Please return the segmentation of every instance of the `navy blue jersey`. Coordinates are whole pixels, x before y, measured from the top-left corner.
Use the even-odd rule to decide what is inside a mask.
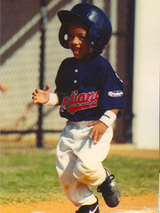
[[[116,109],[120,109],[124,107],[123,82],[117,75],[108,61],[100,55],[99,55],[85,62],[79,62],[74,58],[69,58],[64,60],[61,65],[58,71],[56,79],[56,89],[55,91],[58,95],[60,102],[60,115],[66,118],[71,121],[77,121],[98,120],[103,114],[107,110]]]

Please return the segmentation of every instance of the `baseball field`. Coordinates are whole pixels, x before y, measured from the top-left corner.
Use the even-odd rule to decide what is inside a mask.
[[[0,166],[0,203],[1,201],[0,212],[3,213],[74,213],[76,209],[66,198],[61,188],[55,168],[55,155],[54,151],[41,150],[29,153],[6,155],[1,155]],[[115,174],[117,182],[121,192],[121,203],[115,208],[110,208],[106,206],[100,194],[97,193],[95,188],[94,190],[99,199],[101,213],[145,213],[153,213],[158,212],[159,167],[159,154],[158,150],[136,150],[133,146],[119,145],[113,145],[108,157],[104,162],[104,166],[106,166]]]

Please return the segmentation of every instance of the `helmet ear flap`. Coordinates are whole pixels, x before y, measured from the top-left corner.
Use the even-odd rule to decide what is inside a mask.
[[[91,46],[92,47],[94,51],[101,53],[102,53],[103,50],[108,43],[110,39],[111,35],[111,31],[109,31],[105,33],[104,34],[101,30],[97,29],[99,30],[92,28],[91,27],[89,38],[90,38],[90,42]]]
[[[64,25],[62,24],[61,28],[60,26],[59,35],[59,41],[62,46],[67,49],[69,49],[68,42],[68,25]]]

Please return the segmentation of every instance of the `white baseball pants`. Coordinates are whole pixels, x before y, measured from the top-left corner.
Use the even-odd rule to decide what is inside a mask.
[[[96,198],[93,193],[89,188],[89,186],[99,186],[105,180],[106,176],[105,170],[102,165],[102,161],[106,158],[110,148],[110,143],[113,136],[113,132],[112,127],[109,127],[102,137],[100,141],[95,145],[93,143],[93,139],[89,137],[92,127],[87,127],[88,124],[92,122],[92,121],[77,122],[73,122],[67,121],[66,126],[62,132],[57,146],[56,155],[56,168],[60,178],[60,182],[69,200],[76,206],[88,205],[92,204],[96,202]]]

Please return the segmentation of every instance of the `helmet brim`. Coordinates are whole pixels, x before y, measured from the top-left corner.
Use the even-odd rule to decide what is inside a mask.
[[[82,24],[88,27],[89,27],[89,24],[85,21],[84,20],[84,19],[79,16],[71,11],[63,10],[62,10],[58,12],[58,17],[60,21],[62,24],[67,24],[65,25],[69,24],[74,23]]]

